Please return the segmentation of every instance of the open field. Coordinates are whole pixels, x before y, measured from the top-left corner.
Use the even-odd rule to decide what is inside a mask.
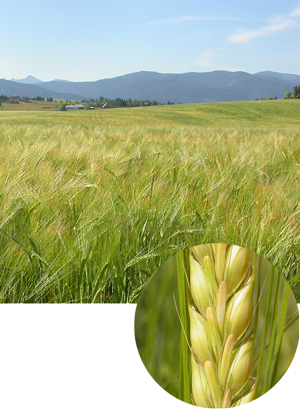
[[[33,101],[31,102],[21,102],[17,104],[5,103],[6,102],[1,103],[0,110],[0,112],[5,111],[28,111],[49,110],[57,110],[58,103],[53,102],[37,101]]]
[[[0,111],[0,270],[0,302],[134,302],[147,279],[162,262],[185,247],[211,242],[233,243],[251,249],[270,261],[285,275],[299,303],[300,299],[300,204],[299,200],[300,156],[300,100],[284,100],[130,108],[90,111],[58,112],[42,110],[34,112]]]

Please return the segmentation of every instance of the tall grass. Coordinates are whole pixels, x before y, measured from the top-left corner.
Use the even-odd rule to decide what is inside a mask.
[[[251,249],[270,261],[285,275],[296,296],[300,301],[299,242],[299,167],[300,161],[299,122],[296,101],[274,104],[259,103],[233,104],[217,104],[131,109],[92,112],[60,113],[0,113],[0,302],[134,302],[147,279],[162,262],[184,248],[203,243],[219,242],[232,243]]]

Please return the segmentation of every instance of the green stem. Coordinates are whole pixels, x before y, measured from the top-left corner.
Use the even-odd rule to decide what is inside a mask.
[[[284,330],[284,332],[289,329],[291,325],[292,326],[296,320],[299,320],[299,310],[296,310],[288,320],[285,325]]]
[[[257,253],[255,253],[254,256],[254,261],[253,274],[256,278],[258,283],[257,286],[256,308],[255,314],[254,329],[254,331],[253,329],[255,335],[257,333],[258,319],[258,315],[259,311],[258,306],[260,298],[261,284],[261,270],[260,272],[261,265],[259,257]]]
[[[279,355],[280,350],[284,331],[284,327],[287,309],[289,296],[289,286],[286,281],[285,285],[283,298],[281,312],[279,326],[276,342],[275,348],[274,359],[274,364],[271,383],[271,387],[275,386],[278,365]]]
[[[267,303],[266,319],[266,323],[268,323],[270,318],[271,306],[272,302],[271,301],[273,287],[274,273],[275,268],[272,265],[271,274],[269,287]],[[268,331],[268,325],[265,325],[264,328],[263,340],[260,355],[256,379],[257,377],[257,385],[258,385],[261,373],[262,365],[262,358],[264,351],[266,343]]]
[[[283,333],[289,329],[299,318],[299,311],[297,310],[288,320],[285,324],[284,326]],[[255,357],[254,362],[257,362],[259,358],[260,360],[261,352],[260,355]],[[265,352],[269,347],[269,344],[267,344],[264,349]],[[256,364],[255,365],[256,367]]]
[[[268,388],[269,379],[270,375],[272,362],[274,357],[274,349],[276,325],[276,318],[278,307],[280,295],[282,276],[279,272],[277,278],[277,285],[276,289],[275,302],[271,326],[271,330],[269,346],[266,365],[266,371],[264,383],[263,394],[267,392]]]
[[[189,346],[186,337],[189,337],[189,321],[188,308],[190,295],[189,294],[189,289],[187,281],[187,277],[189,274],[189,255],[188,250],[184,250],[184,251],[176,255],[178,285],[179,301],[179,310],[181,325],[180,357],[179,399],[187,403],[190,403],[190,372],[189,361],[190,355]]]

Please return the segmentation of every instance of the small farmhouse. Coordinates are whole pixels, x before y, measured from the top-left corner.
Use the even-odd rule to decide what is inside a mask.
[[[102,108],[105,109],[111,108],[110,107],[108,103],[107,103],[105,103]]]

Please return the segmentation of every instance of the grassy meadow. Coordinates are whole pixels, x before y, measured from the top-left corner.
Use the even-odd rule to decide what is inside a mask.
[[[66,112],[46,111],[0,111],[0,302],[19,303],[49,303],[135,302],[147,279],[169,257],[184,249],[198,244],[218,242],[231,243],[251,249],[270,261],[285,275],[299,303],[300,301],[300,201],[300,100],[295,100],[183,105]]]
[[[57,110],[58,104],[61,101],[54,100],[54,102],[39,101],[33,100],[34,101],[26,102],[19,102],[18,104],[4,103],[6,102],[1,103],[0,109],[0,113],[2,111],[27,111],[48,110]]]

